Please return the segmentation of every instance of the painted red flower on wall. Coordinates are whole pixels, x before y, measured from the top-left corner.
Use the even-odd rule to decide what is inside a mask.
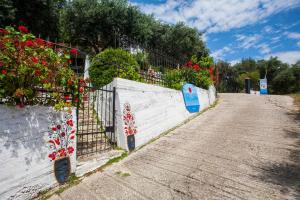
[[[125,125],[124,129],[126,136],[135,135],[137,132],[137,127],[135,125],[135,117],[131,110],[131,107],[129,103],[125,103],[124,105],[123,114],[123,120]]]
[[[49,139],[48,143],[51,150],[52,152],[47,156],[52,160],[54,160],[69,156],[74,153],[74,149],[72,145],[74,144],[75,136],[76,131],[73,125],[73,119],[72,121],[73,116],[72,115],[68,113],[64,113],[64,120],[62,120],[58,123],[53,123],[49,128]]]

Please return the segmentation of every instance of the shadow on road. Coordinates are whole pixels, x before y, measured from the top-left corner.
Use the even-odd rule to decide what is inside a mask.
[[[274,184],[279,186],[283,189],[280,190],[282,194],[288,193],[293,195],[296,199],[300,199],[300,132],[293,130],[289,130],[285,129],[284,132],[286,138],[294,139],[295,141],[291,148],[289,148],[289,156],[288,158],[290,162],[282,163],[267,163],[263,166],[264,170],[260,177],[260,179],[266,182]],[[295,112],[291,113],[286,113],[291,117],[298,123],[300,122],[300,112]]]

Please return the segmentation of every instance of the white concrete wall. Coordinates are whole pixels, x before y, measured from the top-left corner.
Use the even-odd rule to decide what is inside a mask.
[[[126,136],[124,132],[123,111],[125,102],[131,104],[131,110],[135,117],[135,125],[137,129],[137,134],[135,134],[135,145],[138,147],[146,143],[157,136],[181,123],[193,115],[186,110],[184,100],[181,91],[166,88],[149,84],[146,84],[128,80],[117,78],[111,83],[116,89],[116,133],[119,146],[128,150]],[[197,88],[198,95],[200,103],[200,111],[203,110],[213,104],[216,98],[215,95],[215,89],[212,85],[208,91],[200,88]]]
[[[50,161],[48,155],[51,151],[48,146],[49,136],[48,138],[49,131],[48,127],[54,122],[62,119],[62,112],[55,112],[52,107],[36,106],[28,106],[22,109],[13,107],[9,107],[5,105],[0,105],[0,178],[0,199],[30,199],[36,195],[39,191],[46,189],[57,184],[54,174],[54,161]],[[76,151],[75,152],[71,157],[71,171],[74,172],[76,168]],[[76,124],[76,119],[75,110],[72,111],[74,124]],[[76,142],[73,146],[75,150],[76,150]]]

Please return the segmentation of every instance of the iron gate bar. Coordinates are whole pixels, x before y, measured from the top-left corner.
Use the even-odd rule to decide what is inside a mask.
[[[82,95],[81,101],[77,103],[77,156],[81,156],[89,154],[93,154],[111,149],[115,142],[115,97],[116,89],[114,88],[111,89],[106,86],[102,88],[98,88],[87,85],[83,86],[85,91]],[[80,97],[79,90],[78,92],[78,97]]]

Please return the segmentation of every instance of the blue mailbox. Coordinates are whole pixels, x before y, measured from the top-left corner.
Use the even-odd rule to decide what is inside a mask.
[[[185,102],[186,109],[191,113],[199,112],[200,108],[199,100],[197,91],[195,86],[192,84],[186,83],[188,84],[183,85],[182,91],[184,100]]]

